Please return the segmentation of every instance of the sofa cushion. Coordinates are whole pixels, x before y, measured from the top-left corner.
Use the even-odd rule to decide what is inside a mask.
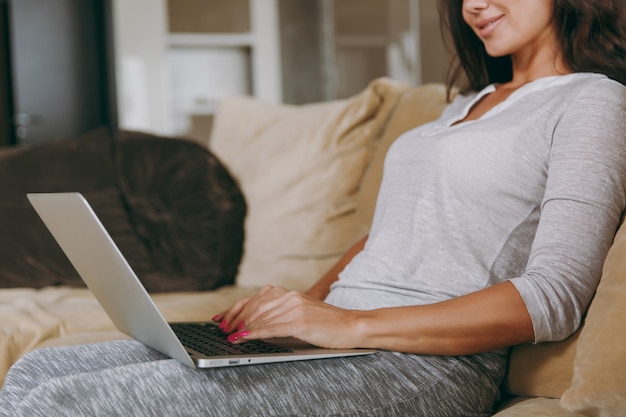
[[[112,152],[112,139],[105,130],[96,130],[74,140],[60,140],[32,146],[5,148],[0,151],[0,248],[0,287],[30,287],[37,288],[52,285],[84,286],[84,284],[35,212],[25,196],[27,192],[56,192],[77,191],[83,193],[112,235],[122,238],[118,242],[122,251],[132,254],[131,259],[147,259],[148,255],[134,235],[119,197],[111,156]]]
[[[508,376],[505,382],[505,388],[508,393],[521,396],[532,397],[560,398],[571,383],[573,372],[573,366],[580,330],[564,341],[535,344],[525,344],[513,347],[510,355]]]
[[[625,329],[626,315],[626,224],[623,224],[617,234],[605,262],[601,280],[591,304],[577,344],[577,351],[574,363],[574,375],[571,387],[565,391],[561,399],[562,405],[568,410],[595,416],[613,416],[624,415],[626,408],[626,333]]]
[[[297,106],[268,104],[251,98],[239,97],[222,100],[218,109],[209,145],[228,167],[240,184],[248,204],[248,216],[246,222],[244,252],[237,283],[244,286],[258,286],[268,283],[302,290],[307,288],[332,266],[347,249],[361,237],[363,232],[355,217],[356,197],[364,172],[377,146],[383,129],[400,93],[410,87],[385,79],[374,80],[362,93],[349,99]]]
[[[568,411],[562,407],[558,399],[544,398],[518,398],[509,404],[505,405],[501,411],[493,415],[493,417],[585,417],[584,415]]]
[[[116,140],[103,128],[76,139],[56,141],[27,147],[7,148],[0,151],[0,247],[0,288],[15,287],[38,288],[57,285],[84,286],[83,282],[35,212],[25,196],[26,192],[82,192],[142,282],[150,292],[206,290],[233,283],[243,248],[243,220],[245,216],[245,202],[237,185],[222,164],[205,148],[187,141],[126,133]]]
[[[149,292],[211,290],[234,282],[243,251],[244,220],[246,213],[246,204],[238,185],[217,157],[200,144],[178,139],[157,137],[139,133],[126,132],[120,135],[115,146],[115,166],[120,194],[137,239],[149,254],[147,262],[136,262],[133,266]]]

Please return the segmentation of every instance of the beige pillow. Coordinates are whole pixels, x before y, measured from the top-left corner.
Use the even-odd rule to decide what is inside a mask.
[[[562,395],[561,402],[564,407],[572,411],[583,413],[588,416],[626,416],[626,225],[622,225],[609,252],[605,262],[602,277],[591,305],[578,341],[576,358],[574,364],[574,375],[571,387]]]
[[[400,94],[410,87],[385,79],[374,80],[361,94],[350,99],[299,106],[275,105],[244,97],[227,99],[222,102],[217,112],[209,146],[225,164],[238,181],[248,204],[248,212],[245,228],[244,254],[237,279],[237,285],[252,287],[268,283],[303,290],[319,279],[362,234],[355,215],[357,194],[365,170],[373,155],[384,127]]]
[[[510,405],[506,406],[499,412],[493,415],[492,417],[585,417],[584,415],[570,412],[562,407],[558,399],[542,398],[518,398]]]
[[[577,343],[580,331],[564,341],[542,343],[535,345],[527,344],[516,346],[511,350],[509,365],[509,370],[505,384],[506,391],[515,395],[527,397],[537,397],[560,398],[571,384],[573,373],[573,366],[576,353]]]

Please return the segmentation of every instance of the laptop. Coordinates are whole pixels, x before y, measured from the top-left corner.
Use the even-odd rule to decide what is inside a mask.
[[[344,350],[319,348],[293,338],[279,338],[247,342],[237,345],[230,344],[223,333],[213,322],[201,323],[168,323],[158,309],[85,198],[79,193],[28,193],[28,199],[72,264],[113,322],[123,333],[190,367],[197,368],[206,368],[352,356],[371,354],[377,351],[368,349],[350,349]]]

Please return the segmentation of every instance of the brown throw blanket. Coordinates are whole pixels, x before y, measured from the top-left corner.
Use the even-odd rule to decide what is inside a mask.
[[[213,154],[202,146],[188,141],[127,132],[113,138],[102,128],[77,139],[57,141],[26,147],[0,149],[0,288],[19,287],[39,288],[54,285],[84,286],[82,281],[25,198],[26,192],[80,192],[84,194],[147,289],[152,292],[210,290],[233,282],[241,259],[246,208],[245,201],[238,186],[227,170]]]

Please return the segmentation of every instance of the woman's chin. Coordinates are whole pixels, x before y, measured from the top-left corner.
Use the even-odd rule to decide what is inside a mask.
[[[486,48],[486,51],[489,56],[493,58],[499,58],[504,57],[510,55],[510,51],[501,49],[502,48],[497,48],[493,47],[495,48]]]

